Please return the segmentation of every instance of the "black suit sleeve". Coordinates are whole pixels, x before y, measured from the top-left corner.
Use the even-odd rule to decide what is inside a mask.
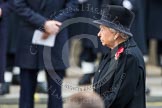
[[[46,20],[46,18],[41,15],[38,13],[37,13],[34,11],[28,6],[27,5],[26,0],[14,0],[14,5],[16,13],[20,16],[24,18],[23,19],[36,26],[36,27],[40,27],[44,26],[44,24]]]
[[[7,16],[11,11],[13,8],[13,4],[12,6],[11,1],[6,1],[8,2],[5,2],[0,5],[0,7],[2,10],[2,16],[1,17]]]
[[[106,96],[105,100],[104,100],[106,107],[107,108],[109,108],[113,103],[114,105],[112,106],[116,105],[120,105],[115,107],[125,108],[125,105],[127,105],[134,95],[136,88],[136,87],[138,83],[140,73],[140,69],[138,65],[138,63],[135,57],[131,55],[126,55],[127,57],[126,61],[124,69],[120,69],[123,68],[122,66],[124,66],[123,64],[119,63],[121,66],[121,67],[122,68],[117,69],[116,73],[117,73],[114,78],[112,89],[112,91],[107,93]]]
[[[65,0],[67,1],[65,6],[65,10],[64,8],[61,12],[60,10],[61,14],[60,12],[54,19],[55,20],[62,22],[69,18],[73,17],[79,8],[79,4],[78,0]]]
[[[111,4],[116,5],[122,5],[123,0],[110,0],[111,2]]]

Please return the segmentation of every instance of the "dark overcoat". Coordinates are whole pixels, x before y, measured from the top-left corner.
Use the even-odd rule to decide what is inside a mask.
[[[146,108],[145,103],[145,66],[142,54],[138,47],[133,39],[134,38],[132,38],[127,41],[123,43],[122,43],[111,51],[111,53],[106,54],[101,63],[98,70],[95,74],[94,83],[94,91],[101,95],[104,100],[105,104],[105,108]],[[119,58],[115,59],[115,56],[121,47],[124,47],[124,51],[123,52],[119,54]]]
[[[44,68],[45,63],[47,67],[48,66],[52,63],[53,67],[51,66],[47,69],[52,69],[53,68],[57,70],[63,70],[67,68],[69,66],[68,61],[68,44],[64,44],[66,43],[68,38],[67,29],[64,29],[57,35],[54,47],[50,48],[32,44],[32,38],[35,30],[37,29],[41,29],[47,19],[52,19],[63,22],[64,21],[69,18],[73,16],[78,5],[78,1],[76,0],[26,0],[14,0],[15,12],[16,10],[17,14],[23,19],[20,22],[20,26],[18,35],[19,35],[17,51],[16,56],[16,65],[22,67],[20,68],[33,69],[40,69]],[[44,49],[45,49],[49,50],[47,51],[43,54]],[[66,8],[71,8],[69,9]]]
[[[161,30],[162,20],[160,19],[158,19],[162,17],[162,1],[160,0],[147,0],[146,5],[147,3],[147,18],[146,16],[147,20],[147,34],[148,38],[152,38],[162,40],[162,28]]]
[[[0,8],[1,8],[3,13],[1,18],[0,19],[0,82],[3,82],[4,80],[4,74],[6,63],[6,55],[7,39],[7,34],[8,36],[7,32],[8,34],[7,29],[7,17],[8,19],[7,15],[8,15],[10,11],[12,6],[11,6],[10,2],[5,2],[1,0],[0,1]]]
[[[15,61],[16,49],[18,36],[19,26],[19,20],[20,20],[18,16],[17,16],[15,12],[13,12],[9,15],[8,22],[8,27],[7,25],[8,30],[8,34],[7,49],[7,68],[13,68],[11,67],[15,66]]]
[[[8,32],[9,30],[8,34],[8,38],[7,49],[7,53],[14,54],[16,53],[16,49],[17,39],[18,34],[17,34],[19,30],[19,20],[20,20],[18,16],[17,16],[15,12],[13,12],[9,15],[8,22]]]

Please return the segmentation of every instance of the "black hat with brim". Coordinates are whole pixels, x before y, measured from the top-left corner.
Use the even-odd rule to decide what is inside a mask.
[[[113,29],[123,33],[127,35],[132,37],[133,35],[130,30],[132,23],[134,19],[134,13],[127,9],[121,6],[109,5],[107,11],[104,13],[108,13],[108,17],[107,15],[106,18],[104,14],[100,20],[98,20],[92,21],[97,24],[106,26]]]

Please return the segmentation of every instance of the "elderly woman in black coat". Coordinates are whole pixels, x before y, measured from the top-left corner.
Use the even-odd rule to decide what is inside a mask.
[[[130,31],[130,28],[134,18],[134,14],[132,12],[125,8],[120,6],[110,6],[104,9],[104,14],[101,20],[93,21],[96,23],[100,25],[100,32],[98,33],[98,37],[99,37],[103,45],[108,47],[111,48],[111,52],[105,55],[105,56],[101,62],[101,63],[98,70],[95,74],[94,83],[94,91],[101,95],[104,100],[106,108],[145,108],[145,66],[142,54],[135,42]]]

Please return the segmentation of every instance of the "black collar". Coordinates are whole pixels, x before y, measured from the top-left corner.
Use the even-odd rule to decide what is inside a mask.
[[[110,51],[109,55],[111,55],[110,58],[115,57],[116,52],[117,52],[120,47],[124,47],[125,51],[127,48],[134,47],[136,46],[136,43],[132,37],[131,37],[126,41],[121,43],[113,49]]]

